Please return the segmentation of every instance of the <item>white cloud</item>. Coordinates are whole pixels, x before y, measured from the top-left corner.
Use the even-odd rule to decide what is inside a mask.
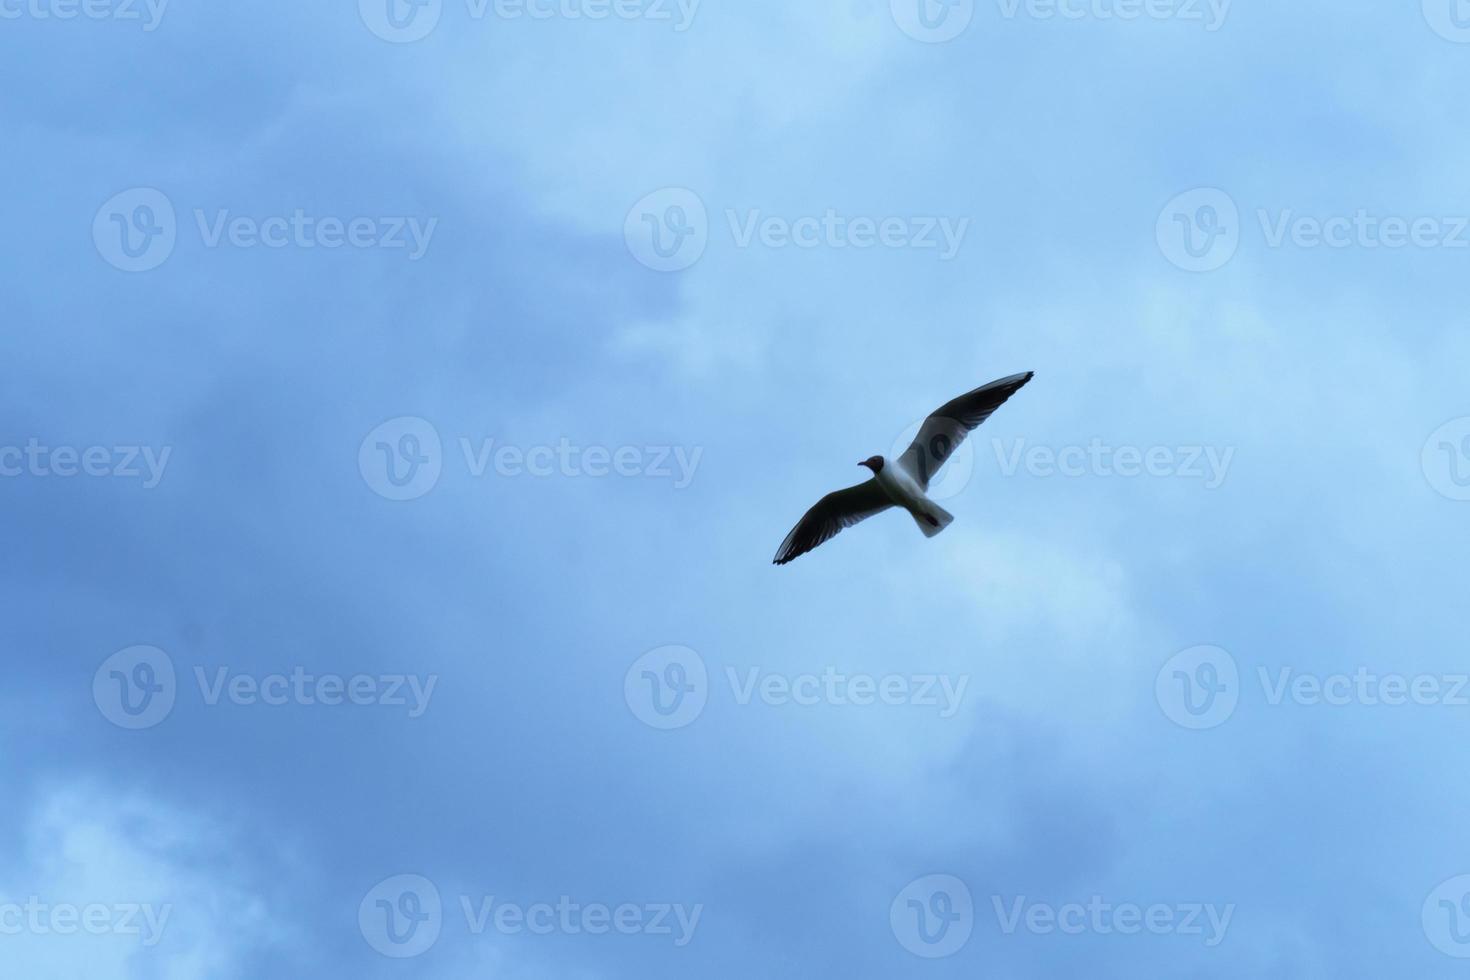
[[[238,976],[249,952],[281,941],[289,932],[272,914],[265,898],[249,884],[250,872],[238,862],[239,847],[229,831],[208,818],[137,795],[119,795],[92,784],[78,783],[44,792],[27,818],[17,856],[0,871],[1,946],[7,974],[32,980],[189,980]],[[91,933],[68,920],[72,909],[96,916]]]

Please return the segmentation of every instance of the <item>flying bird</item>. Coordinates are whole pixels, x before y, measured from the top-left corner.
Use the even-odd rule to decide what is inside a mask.
[[[954,517],[925,495],[931,481],[961,442],[1035,375],[1032,371],[998,380],[962,395],[940,407],[924,421],[915,440],[896,461],[875,455],[857,464],[873,471],[873,477],[858,485],[828,494],[809,510],[782,542],[772,563],[782,566],[826,542],[843,530],[896,505],[908,511],[927,538],[937,535],[953,521]]]

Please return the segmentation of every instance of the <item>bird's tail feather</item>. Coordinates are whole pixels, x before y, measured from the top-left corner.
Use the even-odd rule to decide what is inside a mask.
[[[931,538],[942,532],[955,519],[952,515],[931,501],[925,504],[923,510],[910,513],[916,523],[925,536]]]

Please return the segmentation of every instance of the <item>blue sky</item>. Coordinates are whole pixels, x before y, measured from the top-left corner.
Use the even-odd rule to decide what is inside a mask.
[[[0,503],[7,517],[8,682],[0,692],[0,956],[24,978],[907,976],[1458,977],[1470,952],[1463,559],[1470,545],[1470,397],[1465,394],[1469,10],[1460,0],[1416,3],[844,0],[817,4],[564,0],[218,5],[0,0],[8,281],[0,341]],[[942,492],[956,524],[930,541],[887,513],[782,569],[769,556],[804,509],[952,395],[1022,369],[1038,376],[967,442]]]

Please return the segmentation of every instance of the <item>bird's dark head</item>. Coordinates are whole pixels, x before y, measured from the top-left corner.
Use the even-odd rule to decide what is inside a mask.
[[[875,455],[866,460],[860,462],[858,465],[869,468],[876,476],[881,472],[885,464],[884,457]]]

